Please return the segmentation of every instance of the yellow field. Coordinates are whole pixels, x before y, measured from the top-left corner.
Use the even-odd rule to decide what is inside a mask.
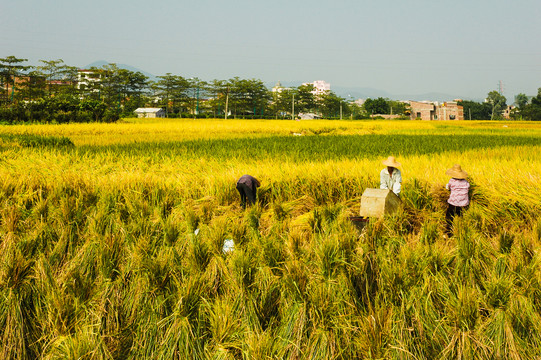
[[[370,358],[400,359],[495,358],[535,359],[541,347],[541,220],[541,122],[495,122],[199,120],[127,119],[115,124],[88,124],[0,126],[0,327],[5,332],[0,338],[0,358],[52,358],[335,359]],[[363,190],[378,186],[382,160],[392,154],[402,163],[403,209],[399,214],[372,221],[359,233],[347,218],[358,213]],[[457,162],[470,174],[472,206],[454,224],[455,235],[448,239],[443,237],[447,177],[444,172]],[[240,206],[235,181],[246,172],[261,180],[258,204],[244,211]],[[224,240],[234,239],[234,253],[222,253]]]
[[[98,187],[122,187],[138,181],[167,184],[167,186],[186,187],[202,178],[210,195],[227,184],[234,184],[236,178],[246,172],[262,179],[264,189],[274,183],[288,183],[288,178],[331,179],[336,177],[355,178],[361,176],[370,179],[372,186],[377,185],[382,156],[363,158],[362,153],[354,160],[339,157],[331,160],[299,161],[269,157],[259,160],[196,158],[187,161],[176,156],[163,156],[159,153],[117,153],[113,150],[96,153],[85,153],[78,151],[63,152],[20,148],[14,149],[5,148],[0,170],[11,181],[28,182],[30,177],[49,184],[82,180]],[[529,122],[486,122],[366,121],[301,121],[197,120],[129,119],[117,124],[28,125],[0,127],[0,133],[25,134],[36,134],[44,136],[65,136],[70,138],[77,148],[81,146],[102,147],[118,144],[171,143],[192,140],[234,138],[254,138],[291,135],[295,133],[310,137],[323,130],[322,135],[413,134],[421,136],[471,134],[481,130],[489,131],[496,130],[515,136],[530,135],[541,137],[541,124]],[[500,147],[447,152],[434,154],[398,156],[403,165],[402,171],[405,185],[414,177],[435,186],[447,182],[445,171],[455,163],[461,164],[473,177],[478,185],[482,185],[494,198],[519,198],[533,206],[541,196],[541,171],[541,140],[538,147]]]
[[[465,121],[439,122],[417,121],[385,121],[377,120],[373,121],[305,120],[301,121],[281,120],[226,120],[156,119],[135,119],[125,119],[120,123],[104,124],[89,123],[85,124],[40,125],[24,125],[0,126],[0,133],[32,134],[62,136],[69,137],[75,145],[105,145],[155,141],[159,142],[242,137],[256,137],[299,134],[309,135],[314,133],[352,135],[401,133],[429,133],[433,131],[450,134],[468,132],[476,129],[487,130],[504,130],[516,134],[530,134],[534,132],[538,134],[541,130],[541,124],[534,122],[516,122]]]

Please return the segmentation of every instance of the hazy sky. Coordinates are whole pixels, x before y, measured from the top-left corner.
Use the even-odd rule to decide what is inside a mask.
[[[504,95],[511,101],[516,93],[536,94],[541,84],[541,0],[457,0],[451,1],[429,0],[272,0],[266,1],[250,0],[162,0],[154,1],[132,0],[0,0],[0,58],[11,55],[29,59],[30,64],[37,65],[39,60],[63,59],[67,64],[81,67],[99,60],[130,65],[156,75],[168,73],[201,79],[256,78],[268,82],[277,82],[325,80],[335,87],[370,87],[384,90],[394,94],[417,94],[431,92],[443,92],[466,98],[483,98],[490,90],[496,90],[500,79],[504,85]]]

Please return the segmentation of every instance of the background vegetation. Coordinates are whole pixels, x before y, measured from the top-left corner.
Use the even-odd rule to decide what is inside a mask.
[[[540,259],[541,233],[540,210],[541,129],[536,123],[511,122],[283,121],[156,120],[149,123],[130,119],[121,123],[0,126],[0,329],[0,357],[20,359],[131,359],[139,358],[264,359],[412,359],[533,359],[540,349],[541,283]],[[377,186],[381,160],[393,153],[403,165],[403,209],[399,214],[370,222],[361,233],[348,218],[357,214],[363,189]],[[453,238],[443,239],[446,169],[458,162],[471,176],[473,202],[463,218],[456,221]],[[258,205],[242,211],[234,184],[243,173],[250,173],[262,181]],[[235,251],[226,254],[221,250],[226,239],[234,239]]]
[[[67,65],[61,60],[41,60],[38,66],[25,65],[26,59],[8,56],[0,59],[0,119],[6,124],[26,123],[111,122],[134,115],[134,110],[140,107],[153,107],[164,108],[167,118],[246,118],[289,119],[300,113],[310,113],[326,119],[366,119],[383,114],[391,114],[409,118],[410,114],[407,103],[383,98],[367,99],[362,105],[351,98],[346,99],[337,95],[332,91],[316,96],[312,92],[313,88],[310,84],[270,91],[261,80],[235,78],[224,80],[215,79],[208,81],[168,73],[152,79],[140,72],[120,68],[115,64],[108,64],[98,68],[94,67],[81,72],[75,67]],[[466,100],[459,102],[464,108],[464,119],[473,120],[502,119],[502,112],[507,106],[507,99],[496,91],[490,91],[484,103]],[[521,94],[517,95],[515,101],[516,107],[511,114],[513,119],[526,120],[541,120],[541,93],[531,97]]]

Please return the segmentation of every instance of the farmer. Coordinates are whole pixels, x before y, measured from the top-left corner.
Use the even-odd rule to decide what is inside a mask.
[[[236,187],[240,194],[241,200],[241,205],[245,210],[247,199],[250,206],[255,203],[257,196],[257,189],[260,185],[260,182],[255,178],[250,175],[243,175],[238,181]]]
[[[465,179],[469,176],[465,171],[462,170],[460,165],[456,164],[451,168],[447,170],[446,174],[451,177],[448,184],[446,185],[446,189],[450,191],[450,195],[448,201],[448,208],[446,212],[446,235],[451,236],[452,232],[451,230],[454,218],[457,216],[461,216],[463,211],[469,204],[469,197],[468,193],[470,186],[469,182]]]
[[[402,165],[396,161],[395,157],[390,156],[382,162],[387,167],[380,171],[380,189],[388,189],[394,192],[398,196],[399,196],[401,189],[402,176],[400,170],[396,168]]]

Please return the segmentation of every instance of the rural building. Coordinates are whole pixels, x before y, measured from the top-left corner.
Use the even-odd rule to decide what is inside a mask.
[[[511,118],[511,114],[516,108],[516,106],[510,105],[509,105],[503,110],[502,115],[504,119],[509,119]]]
[[[399,114],[370,114],[370,118],[378,118],[390,120],[391,119],[399,119],[403,116]]]
[[[434,115],[434,111],[435,105],[431,102],[426,102],[410,101],[411,117],[412,120],[416,119],[427,120],[432,120]]]
[[[301,85],[312,85],[314,89],[313,88],[312,94],[314,94],[314,96],[318,96],[326,94],[330,92],[331,88],[331,87],[330,83],[328,83],[322,80],[317,80],[312,83],[304,83]]]
[[[73,85],[73,82],[68,80],[46,80],[45,76],[33,75],[24,75],[22,76],[15,76],[11,79],[2,84],[0,92],[1,93],[0,97],[1,99],[0,101],[4,101],[8,98],[22,89],[32,86],[47,88],[49,89],[54,88],[59,88],[63,86],[69,86]]]
[[[420,102],[414,101],[410,101],[411,115],[411,119],[432,120],[464,120],[463,107],[459,105],[456,101],[445,102],[441,104],[437,102],[430,102],[424,101]]]
[[[450,102],[445,102],[435,108],[435,115],[434,120],[464,120],[463,107],[458,105],[456,101]]]
[[[134,112],[136,113],[139,118],[161,118],[165,116],[165,113],[164,109],[160,108],[137,108]]]
[[[93,85],[100,81],[101,75],[97,72],[93,70],[81,69],[80,68],[77,72],[77,88],[80,90],[84,90],[88,88],[93,88]],[[93,89],[93,91],[98,91],[97,89]]]
[[[19,89],[23,88],[32,81],[32,77],[28,76],[14,76],[13,78],[8,81],[6,81],[2,84],[1,88],[3,100],[8,98],[13,95],[13,92],[17,92],[20,90]],[[13,86],[13,82],[14,84],[16,86]]]
[[[298,116],[299,119],[304,120],[308,120],[319,119],[323,118],[319,115],[314,113],[299,113]]]

